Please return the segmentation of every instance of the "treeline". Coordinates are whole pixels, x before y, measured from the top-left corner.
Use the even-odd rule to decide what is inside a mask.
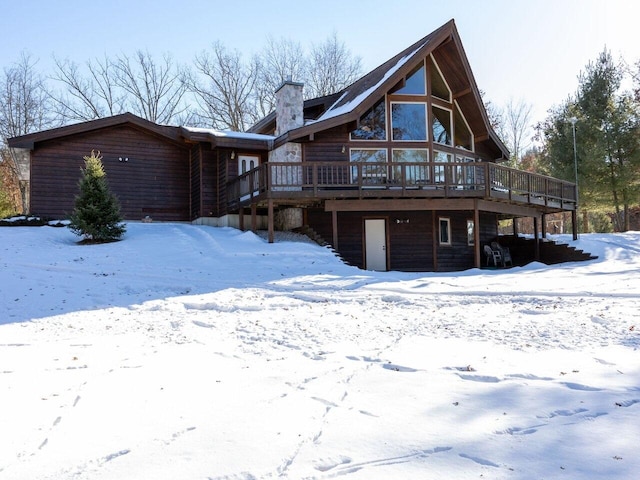
[[[596,60],[588,63],[578,77],[578,89],[561,104],[550,110],[546,119],[537,126],[537,135],[542,147],[537,151],[531,152],[526,160],[530,168],[557,177],[573,181],[577,178],[579,189],[579,205],[583,212],[583,231],[606,230],[607,219],[602,219],[605,215],[610,218],[614,231],[628,231],[631,227],[632,214],[637,212],[640,199],[640,61],[631,67],[623,61],[615,61],[609,51],[605,49]],[[589,225],[590,221],[601,225]],[[586,212],[593,212],[591,218]]]
[[[190,65],[178,64],[169,53],[157,59],[147,51],[137,51],[132,55],[121,54],[116,56],[90,59],[80,64],[66,58],[54,57],[52,73],[39,70],[38,59],[24,51],[12,65],[5,66],[0,77],[0,133],[2,156],[0,163],[0,217],[21,209],[26,204],[27,182],[20,182],[20,161],[16,153],[4,147],[8,138],[68,124],[130,112],[158,124],[187,125],[238,131],[243,131],[272,111],[275,105],[274,92],[286,79],[303,82],[307,99],[338,92],[362,75],[361,58],[353,55],[335,33],[321,42],[305,48],[299,43],[284,38],[276,39],[269,36],[262,51],[248,58],[218,41],[196,55]]]

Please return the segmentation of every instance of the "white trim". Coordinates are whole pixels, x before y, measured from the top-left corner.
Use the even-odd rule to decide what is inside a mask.
[[[444,246],[452,246],[451,231],[451,219],[448,217],[438,217],[438,241],[439,245]],[[447,235],[447,241],[445,242],[442,241],[442,223],[446,223]]]

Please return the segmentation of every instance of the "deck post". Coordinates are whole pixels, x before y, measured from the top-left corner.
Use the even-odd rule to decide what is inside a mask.
[[[332,222],[333,248],[337,251],[339,247],[338,244],[338,229],[337,214],[337,210],[334,209],[332,212]]]
[[[480,268],[482,260],[481,261],[480,228],[480,218],[478,206],[478,202],[476,199],[474,202],[474,256],[475,268]]]
[[[536,261],[540,261],[540,255],[539,232],[539,220],[538,216],[534,216],[533,218],[534,236],[534,260]]]
[[[240,207],[238,215],[239,221],[239,229],[242,231],[244,231],[244,208]]]
[[[571,213],[573,241],[577,241],[578,239],[578,224],[577,209],[574,208]]]
[[[546,239],[547,238],[546,219],[546,214],[542,214],[541,227],[541,235],[542,239]]]
[[[273,199],[269,199],[268,202],[268,242],[270,243],[274,243],[274,210]]]
[[[251,229],[254,234],[257,230],[257,204],[252,202],[251,207]]]

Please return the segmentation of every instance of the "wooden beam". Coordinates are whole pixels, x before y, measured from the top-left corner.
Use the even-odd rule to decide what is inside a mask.
[[[480,268],[481,266],[482,257],[480,241],[480,218],[478,206],[478,202],[476,200],[474,207],[474,259],[476,268]]]
[[[546,215],[544,214],[542,214],[541,221],[541,235],[542,239],[546,239],[547,238],[546,221]]]
[[[453,98],[456,99],[466,95],[472,93],[472,89],[470,87],[454,93],[453,94]]]
[[[381,199],[327,200],[325,203],[325,211],[410,211],[433,210],[442,210],[446,211],[457,210],[474,210],[474,199],[470,198],[463,198],[461,199]]]
[[[338,228],[337,215],[337,211],[333,209],[332,214],[332,226],[333,244],[333,248],[338,251]]]
[[[244,231],[244,208],[240,208],[239,211],[238,216],[239,214],[239,229],[242,231]]]
[[[268,242],[270,243],[274,243],[274,206],[273,201],[272,199],[268,199]]]
[[[438,245],[438,236],[436,216],[436,211],[431,211],[432,219],[432,243],[433,265],[433,271],[436,272],[438,271],[438,261],[437,257]]]
[[[257,230],[257,204],[252,202],[251,207],[251,229],[254,234]]]
[[[526,217],[534,217],[539,215],[538,209],[534,207],[530,207],[522,205],[517,205],[501,202],[495,202],[484,200],[478,200],[478,207],[480,211],[505,214]]]
[[[539,234],[538,236],[539,230],[539,220],[537,216],[533,216],[534,238],[534,260],[536,261],[540,261],[540,253]]]
[[[572,235],[573,241],[577,241],[578,239],[578,225],[577,214],[577,210],[572,210],[571,213],[572,231]]]

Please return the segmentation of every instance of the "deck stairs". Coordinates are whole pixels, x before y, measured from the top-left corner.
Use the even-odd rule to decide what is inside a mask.
[[[540,262],[549,265],[570,262],[587,261],[599,258],[570,245],[546,239],[540,242]],[[516,237],[509,235],[499,236],[498,241],[501,245],[509,248],[515,265],[523,266],[535,260],[535,247],[534,238]]]

